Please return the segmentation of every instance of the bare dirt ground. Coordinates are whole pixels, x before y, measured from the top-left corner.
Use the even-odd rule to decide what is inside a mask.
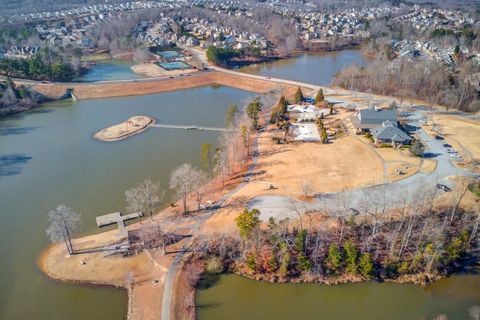
[[[126,121],[122,123],[103,129],[98,132],[94,134],[94,138],[99,140],[108,142],[113,141],[117,141],[122,140],[135,134],[145,131],[151,124],[155,123],[155,119],[147,116],[135,116],[130,118]]]
[[[132,71],[138,74],[141,74],[150,77],[158,77],[173,76],[177,76],[183,74],[188,74],[197,72],[197,70],[195,69],[177,70],[173,70],[169,71],[164,69],[153,63],[144,63],[136,65],[135,65],[131,67]]]
[[[32,88],[36,91],[46,96],[53,98],[59,98],[65,93],[67,88],[73,88],[75,96],[79,99],[87,99],[104,98],[125,96],[149,94],[173,91],[217,84],[231,87],[256,93],[265,93],[272,90],[280,88],[289,88],[284,85],[281,86],[267,81],[256,79],[250,79],[234,75],[217,72],[199,72],[181,77],[139,80],[93,83],[72,83],[68,84],[58,83],[43,83],[37,84]],[[291,92],[295,89],[290,88]]]

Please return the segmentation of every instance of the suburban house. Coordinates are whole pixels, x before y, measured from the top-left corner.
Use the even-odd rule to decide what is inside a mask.
[[[372,129],[371,133],[376,143],[385,144],[391,144],[395,146],[400,145],[406,145],[411,144],[412,138],[404,131],[398,126],[398,122],[393,122],[386,120],[388,121],[383,122],[381,127]]]
[[[359,111],[356,118],[353,118],[353,124],[359,132],[370,132],[372,129],[381,127],[384,122],[388,121],[394,124],[398,124],[397,115],[397,111],[394,109],[390,109],[384,110],[376,108],[371,108],[367,109],[363,109]]]

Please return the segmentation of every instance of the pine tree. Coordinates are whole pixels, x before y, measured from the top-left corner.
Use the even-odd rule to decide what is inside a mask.
[[[343,246],[345,251],[345,253],[346,271],[351,274],[356,274],[358,271],[357,261],[358,257],[358,251],[355,245],[351,240],[346,240]]]
[[[294,101],[297,103],[301,103],[303,100],[303,95],[302,91],[300,87],[299,86],[296,92],[294,97]]]
[[[327,142],[328,144],[328,136],[326,130],[326,128],[324,127],[322,127],[321,135],[321,139],[322,143],[326,144]]]
[[[370,253],[363,253],[360,258],[359,263],[359,270],[361,275],[367,279],[368,279],[372,278],[373,274],[373,262]]]
[[[325,99],[323,91],[323,89],[319,89],[319,90],[315,98],[315,104],[318,105],[318,104],[323,102]]]
[[[332,243],[329,247],[329,251],[328,255],[326,259],[326,263],[328,268],[332,273],[337,274],[339,273],[342,265],[342,256],[340,251],[337,245]]]

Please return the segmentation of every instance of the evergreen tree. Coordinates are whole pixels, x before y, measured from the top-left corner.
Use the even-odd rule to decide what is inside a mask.
[[[303,95],[302,91],[300,87],[299,86],[294,96],[294,101],[297,103],[301,103],[303,100]]]
[[[247,113],[248,117],[252,120],[252,124],[254,128],[258,128],[259,113],[262,111],[262,104],[259,97],[255,97],[247,106]]]
[[[415,140],[415,141],[410,148],[410,150],[411,154],[415,156],[422,157],[424,153],[424,146],[419,140]]]
[[[326,128],[324,127],[322,127],[321,136],[321,142],[325,144],[328,143],[328,136],[326,130]]]
[[[343,246],[345,251],[345,253],[346,271],[351,274],[356,274],[358,270],[357,262],[358,256],[358,251],[355,245],[351,240],[346,240]]]
[[[326,259],[326,263],[327,267],[332,273],[337,274],[339,273],[342,266],[342,256],[340,251],[337,245],[333,243],[329,245],[329,251],[328,255]]]
[[[373,268],[373,262],[370,253],[363,253],[360,258],[358,266],[359,268],[360,274],[367,279],[368,279],[372,278],[374,269]]]
[[[325,98],[324,96],[323,89],[319,89],[319,90],[315,98],[315,104],[318,105],[320,103],[324,102]]]

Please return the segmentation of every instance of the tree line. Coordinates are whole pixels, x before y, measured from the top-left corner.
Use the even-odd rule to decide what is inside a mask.
[[[434,207],[435,188],[421,186],[412,198],[400,194],[396,200],[394,213],[387,209],[387,201],[382,191],[372,191],[365,195],[359,206],[361,214],[352,213],[350,209],[352,199],[345,192],[337,195],[333,206],[326,208],[322,216],[333,223],[315,223],[316,214],[300,208],[298,203],[292,203],[292,211],[298,214],[298,220],[277,220],[272,218],[262,224],[259,210],[245,208],[236,219],[239,236],[216,235],[197,239],[195,249],[198,258],[206,265],[212,260],[221,261],[222,269],[269,281],[289,281],[293,280],[329,282],[358,281],[372,279],[402,279],[410,281],[428,282],[458,271],[473,268],[479,260],[478,251],[479,247],[478,228],[480,220],[480,204],[470,211],[459,210],[459,203],[466,191],[466,184],[462,181],[452,193],[448,206]]]
[[[354,66],[341,70],[333,79],[331,84],[347,89],[393,96],[417,98],[425,101],[430,104],[440,104],[450,108],[470,112],[478,112],[480,108],[480,93],[472,75],[480,71],[480,65],[474,61],[468,60],[460,61],[459,66],[454,73],[439,62],[414,60],[398,58],[392,64],[387,58],[379,57],[364,67]]]
[[[29,58],[5,58],[0,60],[0,74],[15,78],[23,78],[37,80],[70,81],[78,74],[74,69],[70,63],[59,61],[51,61],[40,54],[37,54]]]

